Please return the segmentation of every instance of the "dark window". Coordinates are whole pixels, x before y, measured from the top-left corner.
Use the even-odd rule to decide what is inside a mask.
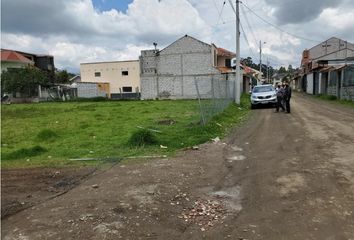
[[[128,71],[122,71],[122,75],[124,76],[128,76]]]
[[[101,72],[95,72],[94,75],[95,73],[95,77],[100,77],[101,76]]]
[[[231,59],[225,59],[225,66],[227,67],[231,67]]]
[[[346,67],[344,71],[344,75],[343,86],[347,87],[348,86],[354,86],[354,65],[350,65]]]
[[[336,86],[337,84],[338,76],[338,72],[336,71],[331,71],[330,74],[329,86]]]
[[[122,90],[123,88],[123,92],[132,92],[132,87],[123,87]]]

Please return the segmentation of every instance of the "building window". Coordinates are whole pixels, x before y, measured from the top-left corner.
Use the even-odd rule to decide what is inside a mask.
[[[130,86],[131,87],[124,86],[126,87],[122,87],[123,92],[132,92],[132,87]]]
[[[128,76],[128,71],[122,71],[122,76]]]
[[[330,74],[329,86],[337,86],[338,74],[338,72],[336,71],[331,71]]]
[[[225,67],[231,67],[231,59],[225,59]]]
[[[101,72],[95,72],[94,75],[95,73],[95,77],[101,77]]]
[[[354,66],[349,65],[349,66],[345,68],[344,73],[343,86],[346,87],[350,86],[354,86],[354,68],[353,68]]]

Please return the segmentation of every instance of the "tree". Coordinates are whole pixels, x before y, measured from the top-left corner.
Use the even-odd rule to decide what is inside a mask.
[[[49,77],[47,73],[41,70],[34,67],[27,67],[25,68],[15,68],[9,69],[1,74],[1,78],[2,90],[3,92],[12,93],[20,93],[28,97],[34,96],[38,91],[38,85],[48,86],[49,82]]]
[[[278,71],[278,73],[287,73],[287,69],[286,71],[285,67],[281,66]]]
[[[59,70],[55,72],[55,83],[68,83],[69,81],[69,73],[65,70]]]
[[[294,71],[294,70],[291,64],[288,66],[288,73],[292,74]]]

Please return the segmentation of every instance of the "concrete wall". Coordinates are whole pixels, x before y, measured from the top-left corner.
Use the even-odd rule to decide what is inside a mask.
[[[226,75],[198,75],[194,76],[177,76],[149,77],[145,77],[141,79],[142,91],[141,99],[156,99],[154,98],[163,99],[197,99],[198,96],[197,91],[197,86],[198,88],[200,97],[205,99],[212,98],[223,98],[226,96],[233,96],[233,92],[234,82],[233,83],[234,76],[230,77],[226,77]],[[226,80],[226,78],[230,79],[232,80]]]
[[[142,68],[141,73],[141,95],[142,99],[169,98],[174,99],[197,98],[197,94],[195,84],[195,80],[203,83],[200,87],[200,91],[207,96],[211,89],[211,83],[214,76],[221,73],[214,67],[213,49],[211,45],[207,44],[188,36],[184,36],[161,51],[156,51],[152,50],[142,51],[140,59],[140,64]]]
[[[347,87],[342,87],[341,92],[341,99],[349,100],[354,101],[354,86],[349,86]]]
[[[77,97],[82,98],[86,98],[103,97],[107,97],[109,96],[109,92],[105,91],[105,90],[100,88],[98,83],[82,82],[78,82],[80,83],[76,83],[77,91]]]
[[[123,87],[131,87],[134,94],[138,88],[140,91],[140,67],[138,59],[133,61],[123,61],[111,62],[89,63],[84,63],[80,64],[81,80],[83,82],[110,83],[110,93],[112,94],[121,93]],[[100,72],[101,76],[96,78],[95,72]],[[128,71],[128,76],[122,74],[122,71]]]
[[[340,39],[333,37],[322,43],[315,46],[309,50],[310,59],[316,59],[322,56],[324,56],[332,53],[341,50],[338,54],[340,55],[331,57],[335,57],[330,59],[338,59],[341,55],[342,58],[345,57],[346,51],[343,51],[343,49],[347,49],[346,48],[354,50],[354,44],[349,43]],[[353,56],[353,51],[347,50],[348,54],[347,57]],[[329,58],[324,57],[324,59],[329,59]]]
[[[345,76],[344,75],[344,69],[342,69],[338,71],[342,72],[341,73],[341,78],[340,82],[337,78],[336,84],[332,86],[329,86],[329,83],[331,78],[331,74],[329,73],[328,72],[327,91],[323,92],[324,94],[331,95],[335,96],[340,99],[350,100],[354,101],[354,86],[344,86],[343,81]],[[340,84],[340,86],[337,85]]]

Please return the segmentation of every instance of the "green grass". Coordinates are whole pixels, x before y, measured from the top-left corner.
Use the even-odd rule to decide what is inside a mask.
[[[348,100],[340,100],[336,98],[338,97],[331,95],[320,94],[315,96],[317,97],[317,98],[322,100],[329,101],[333,102],[333,103],[349,106],[354,108],[354,101]]]
[[[179,149],[188,147],[205,142],[217,136],[222,137],[233,126],[247,117],[249,107],[248,98],[245,94],[242,99],[242,108],[232,103],[223,113],[213,118],[206,126],[201,126],[198,104],[197,100],[159,101],[118,101],[80,102],[3,105],[1,109],[1,117],[2,167],[6,168],[46,166],[51,167],[73,165],[98,164],[85,161],[68,161],[72,158],[113,158],[121,159],[125,157],[149,155],[172,155]],[[163,150],[160,145],[168,146]],[[162,124],[166,122],[173,124]]]

